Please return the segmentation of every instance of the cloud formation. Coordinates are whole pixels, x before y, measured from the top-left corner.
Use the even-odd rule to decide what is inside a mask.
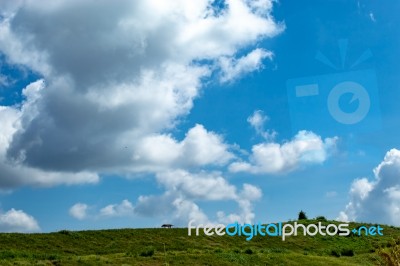
[[[218,173],[201,172],[196,174],[181,170],[177,170],[157,174],[157,181],[166,188],[165,194],[160,196],[139,197],[139,202],[137,208],[138,212],[144,214],[148,213],[148,202],[154,201],[158,198],[169,198],[168,201],[159,200],[159,202],[165,202],[166,205],[161,207],[168,212],[174,213],[174,218],[176,223],[182,223],[192,219],[199,223],[208,223],[217,222],[210,219],[195,202],[202,200],[212,201],[231,200],[235,201],[238,205],[239,212],[228,215],[228,218],[223,211],[217,212],[217,221],[220,222],[230,220],[233,216],[236,221],[249,223],[252,222],[255,216],[253,212],[253,203],[261,198],[262,194],[261,190],[257,187],[249,184],[243,184],[243,188],[239,189],[235,186],[229,183]],[[179,209],[184,205],[185,209]]]
[[[392,149],[387,152],[382,162],[373,170],[375,177],[372,181],[365,178],[354,179],[349,192],[350,200],[346,206],[344,211],[340,212],[339,217],[336,219],[343,221],[351,221],[370,222],[388,224],[399,226],[400,224],[400,151],[396,149]]]
[[[0,3],[0,52],[5,56],[7,63],[32,71],[40,78],[22,90],[24,101],[17,106],[0,106],[0,187],[17,187],[23,185],[38,185],[49,186],[61,184],[96,183],[101,175],[131,176],[139,172],[154,175],[165,191],[162,195],[142,195],[135,203],[125,200],[120,203],[107,205],[96,213],[94,217],[111,217],[131,215],[161,215],[169,211],[177,222],[193,218],[201,222],[210,221],[198,202],[230,200],[237,203],[239,211],[233,214],[217,213],[217,220],[250,222],[254,218],[253,203],[262,196],[261,190],[247,183],[236,187],[228,182],[221,173],[203,170],[228,166],[232,172],[277,173],[294,170],[302,163],[321,163],[327,159],[329,149],[335,144],[335,139],[323,139],[311,132],[301,131],[290,141],[283,144],[269,142],[272,137],[262,127],[267,118],[260,112],[256,112],[250,122],[267,141],[254,146],[248,162],[239,161],[229,145],[219,133],[208,131],[204,125],[194,124],[180,140],[171,134],[182,119],[189,114],[207,79],[219,75],[221,82],[229,82],[262,68],[263,61],[272,58],[273,53],[264,48],[256,48],[260,40],[273,37],[284,30],[284,25],[276,22],[272,14],[273,0],[226,0],[223,8],[211,0],[178,1],[168,2],[157,0],[139,1],[121,0],[118,4],[105,0],[70,0],[44,1],[24,0],[8,4]],[[91,217],[88,204],[78,203],[69,210],[71,215],[79,220]]]
[[[35,218],[21,210],[16,210],[14,208],[4,213],[0,213],[0,232],[19,232],[23,233],[32,232],[36,232],[40,230],[38,223]]]
[[[69,210],[69,214],[73,217],[79,220],[82,220],[86,218],[87,216],[87,211],[89,206],[87,204],[79,203],[75,203]]]
[[[336,146],[337,137],[321,139],[321,137],[310,131],[299,131],[292,140],[280,144],[275,142],[264,142],[254,145],[248,162],[241,161],[230,164],[229,169],[232,172],[247,172],[255,174],[273,174],[286,173],[294,170],[302,165],[313,164],[320,164],[325,161]]]
[[[266,115],[260,110],[256,110],[252,115],[248,117],[247,122],[253,127],[257,134],[261,136],[267,141],[273,141],[277,134],[277,132],[273,130],[265,130],[265,123],[269,121],[270,118]]]
[[[125,199],[119,204],[112,204],[108,205],[100,210],[100,215],[103,216],[109,217],[122,216],[128,216],[133,214],[134,210],[134,208],[131,202]]]
[[[3,106],[1,110],[0,123],[8,126],[0,131],[3,141],[0,151],[1,186],[12,186],[36,184],[48,185],[96,182],[102,173],[125,175],[140,171],[155,172],[176,167],[204,166],[210,164],[223,165],[233,158],[222,138],[215,133],[209,132],[201,125],[197,125],[188,131],[184,140],[178,141],[168,134],[193,107],[193,100],[199,95],[203,82],[215,71],[222,73],[225,80],[232,80],[246,73],[259,69],[263,59],[271,56],[271,52],[260,48],[254,49],[245,56],[240,56],[242,50],[247,49],[263,38],[273,37],[283,31],[285,25],[276,23],[272,15],[272,0],[227,0],[224,8],[218,8],[212,0],[178,1],[169,4],[162,1],[120,1],[118,5],[107,1],[41,1],[25,0],[9,4],[1,3],[0,36],[0,52],[4,54],[8,63],[30,69],[43,78],[25,90],[25,101],[19,106]]]
[[[266,58],[272,59],[272,52],[263,49],[257,48],[252,51],[246,55],[241,57],[237,59],[236,58],[222,57],[218,60],[221,68],[221,72],[220,82],[228,82],[240,77],[248,73],[258,70],[262,67],[262,60]]]
[[[193,219],[198,223],[203,223],[230,222],[237,221],[251,223],[255,217],[253,210],[253,203],[262,197],[262,192],[258,187],[248,184],[243,184],[241,190],[229,183],[218,173],[201,172],[196,174],[188,172],[184,170],[174,170],[157,174],[157,181],[165,188],[165,192],[160,195],[150,195],[140,196],[135,204],[126,199],[118,204],[111,204],[102,208],[91,216],[100,218],[113,217],[125,217],[137,215],[148,217],[158,217],[164,219],[168,222],[172,222],[177,225],[185,225],[186,222]],[[222,201],[225,200],[234,200],[238,205],[238,213],[225,214],[222,210],[216,213],[216,219],[210,219],[208,215],[201,209],[197,202],[202,201]],[[79,210],[78,215],[70,211],[71,215],[79,220],[82,216],[80,211],[84,206],[84,212],[88,205],[77,203],[70,210]],[[85,219],[90,217],[85,215]]]
[[[0,136],[0,187],[5,188],[10,188],[22,185],[48,186],[62,184],[96,183],[100,177],[95,173],[86,171],[82,171],[77,173],[69,172],[63,172],[47,171],[43,169],[30,167],[20,162],[24,160],[24,154],[21,154],[21,157],[12,159],[8,158],[6,153],[15,134],[21,129],[22,119],[28,121],[37,115],[38,111],[35,104],[39,96],[38,95],[43,88],[44,82],[40,80],[26,87],[21,93],[26,97],[21,109],[5,106],[0,106],[0,119],[1,123]],[[40,138],[35,141],[40,142]]]
[[[166,169],[187,167],[213,165],[219,166],[224,165],[236,156],[230,151],[229,145],[225,143],[222,137],[214,132],[207,131],[203,125],[196,124],[193,128],[189,129],[182,141],[175,140],[170,134],[154,134],[143,138],[141,143],[138,143],[137,148],[133,156],[133,161],[137,169],[146,169],[156,171],[155,172]]]

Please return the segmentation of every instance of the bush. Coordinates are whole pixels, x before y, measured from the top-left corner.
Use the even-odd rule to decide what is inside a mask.
[[[354,256],[354,251],[351,249],[344,249],[341,251],[341,255],[344,256]]]
[[[146,248],[147,249],[141,251],[139,255],[145,257],[149,257],[153,256],[155,251],[153,247],[150,247]]]
[[[336,250],[332,250],[331,253],[332,256],[339,257],[341,256],[340,252]]]
[[[223,253],[223,250],[219,248],[218,248],[213,251],[216,253]]]
[[[11,251],[7,251],[5,250],[6,251],[1,251],[0,254],[0,259],[12,259],[16,258],[16,254],[15,253]]]
[[[301,210],[298,215],[298,220],[307,220],[308,219],[305,212]]]
[[[317,221],[321,221],[325,222],[328,220],[323,216],[318,216],[315,218]]]
[[[50,254],[46,256],[48,260],[58,260],[59,258],[59,256],[54,254]]]
[[[252,255],[254,253],[252,249],[249,248],[245,250],[245,254]]]
[[[72,233],[68,230],[60,230],[58,233],[60,234],[69,235]]]

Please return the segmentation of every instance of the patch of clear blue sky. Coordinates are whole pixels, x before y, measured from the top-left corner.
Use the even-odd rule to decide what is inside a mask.
[[[4,55],[0,53],[0,80],[3,82],[0,82],[0,105],[5,106],[9,106],[14,105],[19,103],[23,100],[21,92],[23,88],[24,88],[33,81],[37,80],[40,77],[25,67],[18,65],[13,65],[8,63]]]
[[[348,50],[346,62],[354,62],[365,50],[370,49],[374,56],[361,64],[358,69],[373,69],[376,73],[382,125],[380,129],[366,130],[361,133],[338,129],[325,124],[316,124],[311,130],[324,137],[340,136],[337,154],[322,165],[314,166],[281,176],[237,174],[225,173],[230,182],[239,186],[244,182],[254,184],[262,188],[264,196],[255,209],[257,221],[277,221],[295,218],[298,211],[303,208],[310,216],[324,215],[332,219],[345,207],[349,187],[354,178],[365,177],[373,178],[372,170],[382,159],[388,149],[399,148],[400,110],[398,102],[400,98],[400,37],[399,18],[400,2],[394,0],[382,2],[337,0],[317,1],[287,1],[275,4],[274,15],[278,21],[284,21],[287,29],[280,36],[264,41],[257,46],[274,51],[274,60],[266,63],[264,69],[228,85],[221,85],[215,80],[208,83],[195,103],[193,109],[174,132],[176,138],[182,138],[185,132],[197,123],[203,124],[207,129],[223,134],[228,143],[236,143],[246,150],[250,150],[251,146],[262,141],[245,120],[256,110],[263,110],[271,119],[266,126],[278,132],[277,141],[281,142],[292,138],[294,134],[290,116],[286,85],[289,79],[339,73],[344,70],[335,70],[314,59],[319,50],[336,65],[340,65],[341,57],[337,42],[341,39],[348,39]],[[23,210],[37,218],[44,232],[65,228],[78,229],[96,228],[157,226],[158,219],[124,219],[76,221],[68,215],[68,209],[78,201],[101,208],[110,203],[120,203],[124,198],[134,202],[139,195],[162,194],[164,190],[151,178],[128,180],[122,178],[104,177],[99,185],[64,186],[46,189],[25,188],[0,196],[1,208],[6,210],[12,207]],[[16,67],[4,65],[4,58],[0,56],[2,63],[2,72],[17,81],[7,88],[0,88],[0,97],[4,97],[2,105],[12,105],[21,100],[20,91],[27,84],[37,78],[31,73],[26,75]],[[200,202],[200,206],[211,215],[224,206],[224,202],[216,204]],[[315,110],[316,121],[323,121],[322,113]],[[325,197],[328,191],[337,191],[337,197]],[[227,208],[232,210],[236,208],[235,203],[228,203]]]

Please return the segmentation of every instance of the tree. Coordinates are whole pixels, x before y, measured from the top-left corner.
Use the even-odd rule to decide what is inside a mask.
[[[318,216],[315,218],[317,221],[321,221],[325,222],[328,220],[323,216]]]
[[[298,215],[298,220],[307,220],[308,219],[305,212],[301,210]]]

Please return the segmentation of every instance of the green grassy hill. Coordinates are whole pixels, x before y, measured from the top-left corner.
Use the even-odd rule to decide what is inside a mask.
[[[6,233],[0,234],[0,265],[387,265],[391,259],[396,266],[396,256],[400,256],[400,228],[384,226],[384,236],[367,236],[329,237],[317,236],[313,237],[295,236],[290,237],[284,242],[278,237],[264,237],[256,236],[250,241],[246,241],[244,236],[240,237],[222,236],[188,236],[186,228],[164,229],[130,229],[87,231],[63,231],[45,234],[28,234]],[[352,229],[358,224],[351,224]]]

